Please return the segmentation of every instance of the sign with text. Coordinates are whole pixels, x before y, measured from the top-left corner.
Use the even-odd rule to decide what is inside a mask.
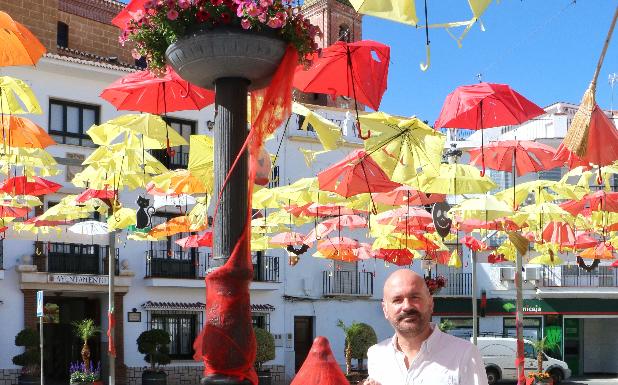
[[[48,282],[52,283],[65,284],[93,285],[109,285],[109,280],[108,276],[89,275],[71,274],[50,274],[48,277]]]
[[[44,313],[43,307],[44,297],[43,292],[44,291],[40,290],[38,291],[37,292],[37,317],[43,317]]]

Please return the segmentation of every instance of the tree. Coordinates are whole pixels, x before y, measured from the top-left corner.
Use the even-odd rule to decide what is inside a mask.
[[[538,373],[543,373],[543,352],[552,350],[557,347],[555,342],[547,340],[547,336],[539,340],[531,341],[537,355],[537,359]]]
[[[17,334],[15,338],[15,346],[25,346],[25,352],[15,356],[12,359],[13,364],[23,367],[22,374],[30,375],[34,376],[40,374],[40,364],[39,335],[37,331],[32,329],[24,329]]]
[[[353,322],[349,327],[344,324],[342,320],[338,320],[337,326],[343,330],[345,334],[345,346],[346,368],[346,374],[350,375],[351,369],[351,359],[357,359],[359,369],[362,369],[364,359],[367,358],[367,350],[373,345],[377,343],[377,337],[373,328],[369,324]]]
[[[157,329],[153,329],[142,332],[137,339],[138,350],[140,353],[145,354],[144,360],[151,365],[150,371],[154,372],[161,371],[160,365],[165,365],[171,362],[169,355],[169,349],[170,337],[168,331]]]
[[[93,319],[84,319],[80,321],[76,321],[72,323],[75,333],[83,342],[83,346],[81,351],[81,355],[86,373],[90,371],[91,366],[90,355],[91,353],[88,344],[88,340],[100,332],[100,328],[95,325]]]
[[[266,330],[258,327],[254,327],[254,331],[256,338],[257,349],[256,354],[255,363],[258,370],[261,370],[261,366],[264,362],[269,361],[275,359],[275,347],[274,338],[272,334]]]

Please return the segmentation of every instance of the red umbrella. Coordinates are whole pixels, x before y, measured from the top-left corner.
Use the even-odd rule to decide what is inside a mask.
[[[599,211],[618,212],[618,192],[609,192],[602,190],[600,190],[593,193],[586,194],[580,199],[567,201],[561,204],[560,207],[572,214],[575,215],[582,213],[587,208],[593,211]]]
[[[481,82],[473,85],[460,86],[447,96],[439,116],[434,125],[435,129],[444,128],[462,128],[476,130],[495,127],[519,124],[545,113],[543,109],[527,99],[507,85]],[[483,160],[480,161],[483,165],[482,176],[485,169]]]
[[[36,176],[30,179],[25,176],[20,176],[18,177],[14,177],[7,179],[0,184],[0,191],[4,192],[11,195],[30,195],[37,196],[54,193],[60,189],[62,185]]]
[[[331,203],[327,204],[311,203],[306,208],[302,214],[308,216],[322,217],[327,216],[353,215],[361,213],[365,213],[366,211],[355,209],[351,209],[347,207]]]
[[[104,200],[110,200],[114,199],[116,193],[114,190],[102,189],[104,190],[91,189],[87,189],[79,194],[74,200],[79,203],[83,203],[91,199],[96,198]]]
[[[593,247],[597,245],[599,241],[592,237],[589,233],[581,232],[576,232],[576,239],[574,243],[568,246],[575,248],[573,249],[583,249]]]
[[[400,266],[406,266],[412,264],[414,256],[408,249],[404,248],[405,249],[379,249],[375,255],[376,258],[381,259],[387,262]]]
[[[358,149],[352,152],[342,160],[332,165],[328,168],[318,174],[319,189],[334,192],[342,196],[347,197],[363,193],[387,192],[399,187],[399,183],[393,182],[372,158],[363,150]]]
[[[399,206],[408,204],[413,206],[420,205],[429,205],[435,203],[444,201],[446,195],[440,194],[427,194],[416,190],[408,186],[403,185],[388,192],[376,193],[373,194],[373,200],[378,203]]]
[[[23,222],[26,224],[34,224],[36,227],[51,226],[68,225],[73,223],[73,221],[67,220],[42,220],[38,218],[40,217],[33,217]]]
[[[273,245],[283,246],[284,247],[289,245],[296,246],[302,245],[304,242],[304,235],[297,232],[293,232],[285,232],[274,235],[269,241],[270,244]]]
[[[556,150],[548,145],[532,141],[507,140],[489,143],[485,148],[489,152],[485,158],[486,166],[492,169],[502,171],[513,172],[513,165],[514,165],[517,177],[532,172],[555,168],[561,166],[560,162],[553,160]],[[471,164],[478,165],[482,165],[482,151],[479,147],[469,151],[471,158]]]
[[[542,232],[542,239],[547,242],[555,243],[562,247],[563,246],[569,246],[573,245],[576,241],[575,233],[573,229],[568,223],[551,221],[544,228]]]
[[[17,208],[19,207],[4,206],[0,206],[0,218],[20,218],[25,216],[29,213],[30,209],[27,207]]]
[[[176,240],[175,243],[179,245],[183,248],[208,247],[212,247],[212,231],[208,231],[200,235],[199,234],[191,235],[187,237]]]
[[[144,4],[149,0],[131,0],[128,5],[123,8],[112,20],[112,24],[122,29],[126,29],[132,17],[132,13],[136,12],[139,10],[144,11]]]
[[[180,77],[171,67],[167,65],[165,75],[158,77],[148,70],[132,73],[119,79],[103,90],[100,96],[120,110],[130,110],[155,114],[160,114],[177,111],[190,110],[199,110],[213,103],[215,97],[214,92],[193,85]]]
[[[461,243],[465,245],[468,248],[473,251],[485,250],[487,247],[486,243],[483,242],[473,237],[468,235],[461,239]]]
[[[364,40],[352,43],[347,43],[340,41],[322,50],[320,57],[315,60],[309,69],[305,69],[302,65],[297,67],[294,79],[293,86],[303,92],[310,93],[319,93],[340,96],[347,96],[377,111],[384,93],[387,87],[387,79],[390,56],[390,47],[374,41]]]
[[[618,131],[611,121],[599,107],[596,103],[591,116],[587,139],[587,145],[585,155],[579,156],[571,151],[562,142],[558,148],[555,159],[566,163],[571,169],[581,165],[587,166],[593,164],[600,166],[604,166],[612,164],[618,157]],[[601,180],[601,172],[599,168],[599,180]]]

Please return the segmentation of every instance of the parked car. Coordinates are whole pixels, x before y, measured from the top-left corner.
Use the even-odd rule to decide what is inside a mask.
[[[487,337],[477,337],[477,345],[485,364],[488,382],[491,385],[501,380],[515,381],[517,377],[515,362],[517,351],[517,338]],[[543,353],[543,370],[553,378],[555,384],[571,376],[571,371],[565,362],[557,359],[552,358]],[[537,372],[537,355],[530,340],[524,340],[525,368],[526,372]]]

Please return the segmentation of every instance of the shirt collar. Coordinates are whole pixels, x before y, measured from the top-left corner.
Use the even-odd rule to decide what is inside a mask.
[[[430,327],[432,330],[432,332],[426,340],[422,342],[421,349],[422,349],[424,345],[428,353],[430,353],[432,349],[438,345],[438,341],[442,332],[439,329],[434,323],[430,323]],[[391,345],[396,352],[402,352],[397,346],[397,334],[395,333],[391,340]]]

